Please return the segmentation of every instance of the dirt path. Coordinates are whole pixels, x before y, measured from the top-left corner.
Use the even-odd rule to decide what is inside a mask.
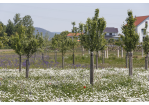
[[[11,51],[15,51],[12,49],[0,49],[0,52]]]

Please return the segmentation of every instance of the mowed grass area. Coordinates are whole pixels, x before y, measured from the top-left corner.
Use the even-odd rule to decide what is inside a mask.
[[[129,77],[128,74],[128,69],[126,68],[112,68],[100,69],[94,70],[94,84],[92,87],[90,84],[90,77],[89,79],[90,70],[88,69],[63,69],[55,69],[49,68],[51,69],[30,69],[29,72],[29,77],[27,80],[25,77],[25,70],[24,68],[20,74],[18,69],[0,69],[0,101],[3,102],[38,102],[118,102],[126,102],[149,101],[149,91],[148,87],[149,83],[148,79],[149,71],[144,69],[145,68],[137,68],[133,69],[133,77]]]
[[[34,60],[34,54],[30,59],[30,68],[34,68],[39,67],[43,68],[56,67],[61,68],[62,62],[62,54],[59,52],[57,52],[57,62],[55,62],[55,53],[52,51],[44,53],[44,60],[47,62],[43,62],[42,59],[42,55],[39,51],[36,55],[36,60]],[[79,68],[77,67],[85,68],[89,68],[90,64],[90,56],[89,52],[85,50],[84,52],[84,56],[82,56],[82,52],[81,48],[79,48],[75,50],[75,65],[72,65],[73,62],[72,51],[67,51],[64,57],[64,64],[65,68]],[[117,51],[108,51],[108,58],[105,58],[104,60],[104,64],[102,64],[102,53],[100,57],[98,57],[98,67],[101,68],[112,67],[116,67],[125,68],[126,66],[126,61],[125,59],[126,53],[124,50],[123,57],[122,59],[121,55],[121,51],[119,51],[119,59],[117,56]],[[7,65],[7,68],[18,68],[18,66],[17,66],[19,62],[19,57],[13,50],[9,49],[7,51],[5,50],[1,51],[2,50],[1,48],[0,52],[1,59],[0,60],[1,64],[2,62],[6,65],[5,66]],[[145,53],[142,58],[142,52],[133,52],[133,67],[145,67]],[[25,68],[25,64],[26,57],[24,56],[22,56],[22,65],[24,61],[24,66],[21,67]],[[96,57],[95,59],[96,52],[94,52],[94,66],[96,63]],[[11,64],[9,63],[13,63],[12,65],[8,65],[6,64]],[[129,63],[129,58],[128,61]]]

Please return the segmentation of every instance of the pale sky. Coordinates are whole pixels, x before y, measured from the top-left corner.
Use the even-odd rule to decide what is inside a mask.
[[[9,19],[13,21],[13,17],[14,17],[16,13],[20,13],[21,17],[23,17],[26,15],[30,15],[32,18],[34,22],[34,27],[39,27],[47,30],[51,32],[61,32],[66,30],[71,31],[72,27],[71,22],[75,21],[76,23],[76,27],[78,27],[80,22],[85,23],[88,17],[92,18],[94,15],[96,7],[97,8],[99,8],[99,18],[102,17],[104,17],[107,23],[106,27],[113,27],[118,28],[119,33],[121,33],[121,26],[127,17],[127,10],[132,10],[134,16],[144,16],[149,15],[149,3],[0,3],[0,21],[2,21],[5,25],[7,24]]]

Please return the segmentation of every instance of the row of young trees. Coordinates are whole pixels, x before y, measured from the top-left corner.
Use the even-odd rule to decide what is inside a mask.
[[[63,31],[60,35],[56,35],[52,38],[51,42],[47,40],[48,36],[43,39],[42,34],[43,33],[37,33],[37,35],[34,35],[34,31],[33,22],[30,16],[28,15],[21,19],[19,14],[16,14],[14,18],[14,31],[10,30],[4,31],[4,27],[5,28],[3,24],[0,24],[0,35],[4,35],[1,38],[0,46],[4,46],[2,45],[6,43],[11,45],[9,46],[16,51],[15,52],[19,55],[20,62],[19,65],[19,71],[21,71],[21,56],[24,55],[27,57],[26,64],[26,77],[28,77],[29,66],[28,65],[29,59],[35,52],[40,51],[42,52],[42,56],[45,49],[47,50],[51,49],[55,50],[55,63],[57,60],[57,50],[59,50],[62,54],[62,68],[64,68],[64,56],[67,50],[72,50],[73,52],[73,64],[75,64],[74,57],[75,57],[74,52],[75,46],[76,48],[79,44],[84,48],[91,51],[90,56],[90,84],[92,84],[93,86],[94,68],[93,51],[96,51],[96,70],[98,67],[98,51],[105,51],[107,42],[105,38],[104,39],[105,33],[102,32],[106,26],[106,22],[104,18],[99,18],[99,9],[95,9],[95,16],[91,19],[92,18],[87,18],[87,20],[85,24],[81,23],[79,23],[79,28],[75,27],[75,22],[71,22],[73,26],[72,33],[74,33],[74,37],[73,38],[67,37],[67,36],[69,32],[67,31]],[[132,76],[132,52],[136,47],[137,43],[138,45],[139,36],[135,31],[135,24],[134,26],[135,18],[134,19],[133,16],[132,11],[128,11],[128,17],[126,20],[126,24],[123,24],[122,28],[122,32],[125,36],[121,35],[121,41],[120,38],[117,42],[118,45],[122,47],[127,51],[126,57],[126,59],[129,53],[129,75]],[[143,45],[144,51],[147,55],[148,53],[149,39],[148,35],[144,41]],[[76,37],[77,33],[81,33],[81,35],[79,35],[80,42],[77,41],[78,38]],[[7,25],[7,26],[12,28],[11,24]]]
[[[34,35],[34,30],[35,30],[33,26],[33,22],[31,16],[27,15],[21,19],[20,16],[20,14],[16,14],[14,18],[13,17],[14,23],[12,23],[9,19],[7,26],[4,26],[1,22],[0,25],[0,31],[1,39],[0,37],[1,44],[0,42],[1,48],[3,48],[5,44],[5,46],[9,45],[9,47],[13,49],[19,56],[19,72],[21,72],[21,57],[22,55],[26,56],[27,60],[26,61],[26,78],[28,78],[29,68],[29,58],[36,52],[40,49],[44,47],[42,47],[44,44],[44,40],[41,34]],[[6,31],[5,29],[6,27]]]
[[[104,18],[99,18],[99,9],[96,9],[95,11],[95,15],[92,19],[88,18],[86,22],[86,24],[80,23],[79,24],[79,28],[75,27],[75,22],[72,22],[73,27],[72,32],[74,34],[73,38],[67,37],[68,33],[66,34],[65,32],[64,34],[62,33],[59,35],[55,35],[53,39],[52,37],[52,45],[53,45],[55,49],[59,49],[62,54],[62,68],[64,64],[64,60],[63,57],[66,51],[72,49],[73,51],[73,65],[74,63],[74,51],[75,47],[79,44],[85,48],[86,50],[90,50],[91,52],[90,59],[91,57],[90,64],[90,82],[93,86],[93,74],[94,68],[93,63],[94,65],[93,58],[93,51],[95,51],[97,52],[96,57],[96,70],[98,67],[98,51],[100,50],[104,50],[106,47],[106,43],[107,43],[105,38],[104,37],[105,33],[103,33],[103,29],[104,30],[106,26],[106,22]],[[79,35],[80,42],[77,41],[78,38],[76,37],[77,33],[81,33],[81,35]]]
[[[73,27],[73,28],[72,33],[76,33],[78,32],[82,34],[79,37],[81,46],[87,50],[89,50],[91,51],[90,58],[90,84],[94,85],[93,84],[93,74],[94,70],[93,61],[93,51],[96,51],[96,70],[98,67],[98,51],[104,51],[106,47],[107,42],[108,43],[104,37],[105,33],[103,33],[103,29],[104,30],[106,26],[106,22],[104,18],[98,18],[99,16],[99,9],[96,9],[95,11],[95,15],[92,19],[88,18],[86,22],[86,24],[80,23],[79,24],[79,28],[74,27],[75,26],[75,22],[72,23]],[[126,23],[123,24],[121,28],[122,28],[122,33],[125,35],[120,35],[120,38],[114,43],[117,45],[121,46],[127,52],[126,57],[126,62],[128,58],[129,55],[129,75],[132,76],[132,52],[136,47],[139,42],[139,36],[136,32],[134,23],[136,20],[133,16],[132,11],[129,10],[128,13],[128,18],[126,18]],[[147,53],[146,59],[146,63],[147,61],[149,45],[149,36],[147,35],[144,40],[143,44],[143,48],[146,55]],[[73,38],[72,42],[70,39],[68,42],[70,44],[66,44],[66,46],[73,46],[70,48],[74,49],[74,43],[71,43],[75,41],[73,40],[78,40],[74,38]],[[145,68],[147,69],[147,63],[146,64]],[[128,67],[127,62],[126,63],[126,67]],[[58,39],[57,42],[58,43],[60,43]],[[73,53],[73,59],[74,57],[74,51]],[[55,39],[56,40],[55,36],[53,39],[53,40]],[[73,60],[73,65],[74,63],[74,58]],[[145,26],[146,28],[148,27],[146,26]],[[58,46],[57,47],[58,49]]]
[[[121,37],[114,43],[119,46],[120,46],[125,49],[126,53],[127,51],[126,56],[126,69],[128,66],[127,61],[128,59],[128,55],[129,57],[129,76],[132,76],[133,75],[132,71],[133,65],[132,56],[133,56],[132,52],[136,47],[139,43],[139,36],[137,32],[135,31],[136,27],[135,27],[134,23],[136,20],[137,19],[133,17],[132,11],[129,10],[128,13],[128,18],[126,18],[126,24],[123,24],[121,28],[122,30],[122,34],[123,32],[124,36],[122,35],[120,35]],[[146,30],[148,26],[146,22],[145,24],[145,29],[144,33],[146,36],[143,41],[143,44],[141,43],[143,47],[144,51],[145,55],[146,53],[145,62],[145,69],[149,68],[148,67],[148,60],[149,44],[149,37],[146,31]]]

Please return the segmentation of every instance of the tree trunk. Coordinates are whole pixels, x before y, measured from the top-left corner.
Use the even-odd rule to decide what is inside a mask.
[[[35,51],[34,58],[34,62],[36,59],[36,53]]]
[[[91,83],[93,87],[93,82],[94,74],[93,76],[94,72],[94,61],[93,52],[91,52],[90,57],[91,57],[90,62],[90,85]]]
[[[148,53],[147,55],[147,70],[148,68]]]
[[[44,54],[42,52],[42,59],[44,63]]]
[[[90,53],[90,48],[89,50],[89,55]]]
[[[132,52],[132,70],[133,68],[133,50]]]
[[[28,78],[29,70],[29,58],[27,58],[26,63],[26,78]]]
[[[96,69],[98,69],[98,52],[97,50],[96,57]]]
[[[73,49],[73,66],[74,64],[74,47]]]
[[[21,60],[21,55],[19,55],[19,72],[21,72],[21,65],[22,67]]]
[[[132,52],[129,52],[129,76],[132,76]]]
[[[121,47],[121,56],[123,59],[123,47]]]
[[[107,59],[108,57],[108,46],[107,48]]]
[[[104,50],[104,54],[105,58],[107,58],[106,55],[106,50]]]
[[[128,68],[128,51],[126,54],[126,68]]]
[[[118,59],[119,57],[119,48],[118,46],[117,55],[118,53]]]
[[[143,56],[143,45],[142,47],[142,58]]]
[[[62,70],[64,67],[64,62],[63,51],[62,54]]]
[[[57,50],[55,50],[55,64],[57,61]]]
[[[145,58],[145,68],[147,71],[148,65],[148,53]]]
[[[104,64],[104,49],[102,52],[102,64]]]
[[[84,57],[84,47],[82,45],[82,54]]]
[[[98,56],[99,54],[98,58],[99,57],[101,56],[101,52],[99,51],[98,50]]]

